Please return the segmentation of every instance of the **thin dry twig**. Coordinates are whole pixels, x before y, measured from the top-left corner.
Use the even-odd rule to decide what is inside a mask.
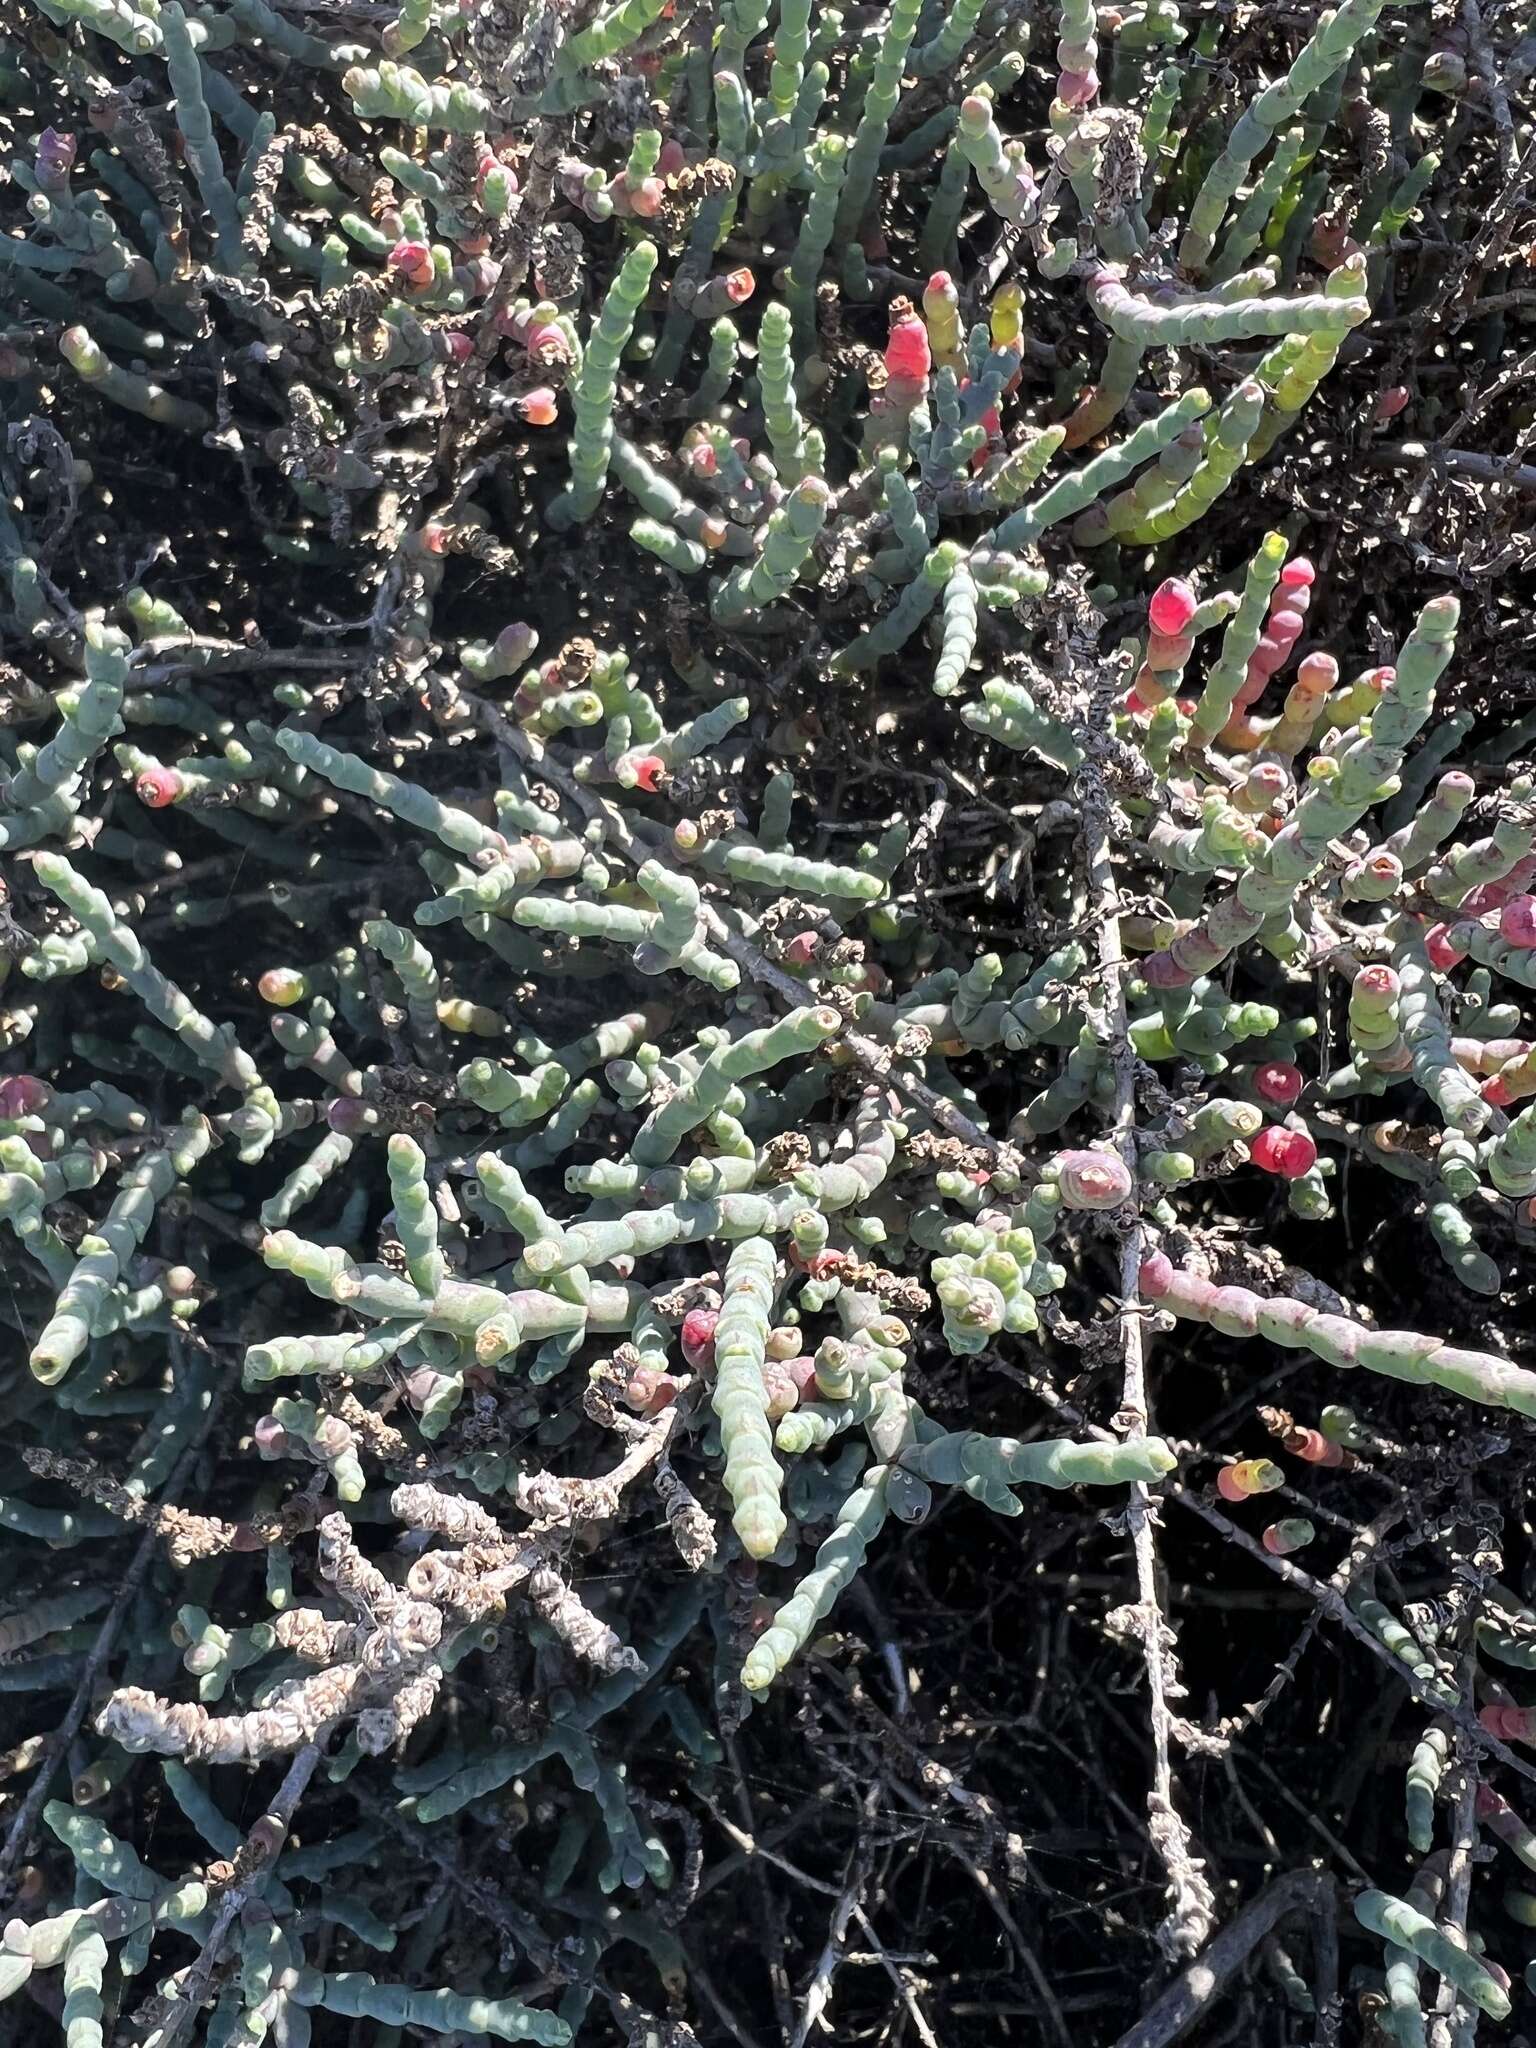
[[[1169,1955],[1190,1957],[1203,1945],[1214,1923],[1215,1899],[1198,1860],[1192,1856],[1189,1828],[1176,1807],[1171,1758],[1173,1719],[1169,1702],[1180,1693],[1174,1633],[1160,1601],[1153,1498],[1144,1482],[1131,1485],[1128,1518],[1136,1570],[1139,1638],[1147,1677],[1149,1717],[1153,1748],[1153,1782],[1148,1797],[1150,1834],[1167,1876],[1171,1910],[1158,1935]],[[1127,975],[1110,841],[1111,801],[1098,762],[1089,759],[1082,775],[1084,847],[1090,896],[1099,918],[1098,955],[1103,978],[1104,1016],[1114,1079],[1113,1139],[1133,1178],[1137,1170],[1134,1133],[1136,1057],[1130,1041],[1125,983]],[[1132,1213],[1121,1240],[1119,1285],[1123,1369],[1120,1425],[1132,1440],[1147,1436],[1150,1419],[1138,1282],[1145,1244],[1139,1214]]]
[[[830,1918],[826,1938],[802,2004],[788,2048],[804,2048],[813,2030],[825,2027],[823,2016],[830,2002],[834,1978],[841,1959],[848,1926],[868,1884],[872,1858],[862,1832]]]

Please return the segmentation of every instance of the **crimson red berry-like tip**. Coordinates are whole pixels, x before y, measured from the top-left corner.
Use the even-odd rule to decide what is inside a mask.
[[[893,380],[919,382],[927,378],[931,367],[931,348],[925,323],[915,315],[908,315],[898,320],[892,327],[884,358],[888,374]]]
[[[1443,922],[1430,926],[1424,934],[1425,951],[1432,967],[1440,971],[1449,970],[1466,958],[1466,951],[1452,940],[1450,926]]]
[[[718,1318],[718,1311],[706,1309],[692,1309],[685,1315],[681,1328],[681,1345],[686,1362],[696,1370],[713,1364],[715,1331]]]
[[[1300,1069],[1290,1062],[1277,1060],[1263,1063],[1254,1071],[1254,1083],[1256,1091],[1265,1101],[1281,1106],[1288,1106],[1298,1100],[1304,1085],[1304,1078]]]
[[[1158,635],[1173,637],[1183,634],[1198,606],[1195,590],[1185,579],[1173,577],[1165,580],[1153,594],[1148,606],[1149,624]]]
[[[1159,1251],[1151,1254],[1141,1263],[1138,1276],[1138,1287],[1140,1293],[1150,1299],[1156,1299],[1167,1292],[1174,1278],[1174,1269],[1171,1260],[1166,1253]]]
[[[143,771],[135,780],[134,790],[141,803],[152,809],[165,808],[175,803],[182,791],[182,778],[174,769],[157,767]]]
[[[6,1076],[0,1083],[0,1118],[17,1119],[33,1114],[51,1099],[53,1091],[45,1081],[28,1074]]]
[[[1312,1139],[1305,1133],[1291,1131],[1282,1126],[1269,1126],[1250,1141],[1249,1152],[1253,1163],[1263,1171],[1288,1180],[1298,1179],[1308,1172],[1317,1161],[1317,1149]]]

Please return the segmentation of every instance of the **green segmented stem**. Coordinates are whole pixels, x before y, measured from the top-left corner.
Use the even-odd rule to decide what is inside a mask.
[[[570,1079],[567,1069],[557,1061],[543,1062],[525,1076],[498,1062],[480,1057],[459,1070],[456,1079],[460,1093],[479,1107],[497,1115],[504,1127],[515,1128],[546,1115],[564,1095]]]
[[[363,923],[362,938],[392,964],[406,994],[407,1014],[413,1031],[422,1046],[435,1046],[441,1039],[437,1007],[442,985],[429,951],[412,933],[383,919]]]
[[[1279,139],[1273,153],[1227,233],[1210,269],[1212,283],[1221,283],[1237,274],[1259,246],[1270,217],[1293,173],[1304,143],[1304,131],[1298,127],[1287,130]]]
[[[55,1288],[62,1289],[74,1271],[75,1257],[55,1228],[43,1215],[43,1193],[29,1175],[12,1171],[0,1174],[0,1216],[32,1259],[42,1268]]]
[[[1442,1257],[1464,1287],[1486,1295],[1498,1295],[1502,1286],[1502,1277],[1496,1264],[1476,1242],[1471,1221],[1443,1184],[1436,1183],[1430,1188],[1426,1217],[1431,1234]]]
[[[163,1882],[142,1861],[132,1847],[113,1834],[97,1816],[59,1801],[49,1801],[42,1814],[47,1827],[68,1847],[73,1858],[88,1877],[123,1897],[146,1903],[153,1901],[163,1889]],[[70,1942],[82,1924],[92,1924],[84,1915],[74,1925],[65,1939]]]
[[[967,726],[1016,751],[1034,751],[1057,766],[1070,771],[1081,765],[1082,752],[1065,724],[1038,708],[1031,693],[1024,684],[999,676],[984,681],[979,699],[962,707],[960,716]]]
[[[1321,1313],[1300,1300],[1284,1297],[1265,1298],[1238,1286],[1217,1287],[1196,1274],[1177,1270],[1159,1253],[1142,1266],[1140,1289],[1142,1296],[1182,1319],[1205,1323],[1231,1339],[1261,1336],[1285,1348],[1304,1349],[1337,1368],[1357,1367],[1412,1384],[1432,1385],[1481,1405],[1536,1417],[1536,1374],[1491,1354],[1460,1349],[1431,1336],[1410,1332],[1369,1328],[1342,1317]]]
[[[1109,509],[1111,533],[1136,545],[1151,545],[1170,539],[1200,519],[1227,488],[1245,460],[1262,414],[1265,395],[1256,380],[1246,380],[1229,396],[1208,432],[1204,458],[1189,481],[1150,517],[1122,529],[1117,525],[1113,504]]]
[[[5,792],[6,809],[16,813],[35,809],[60,796],[73,809],[71,786],[115,733],[123,730],[120,715],[128,674],[129,641],[120,631],[88,620],[85,633],[86,680],[81,687],[61,692],[57,700],[62,720],[58,731],[10,780]]]
[[[1140,341],[1113,336],[1099,378],[1079,402],[1065,425],[1065,446],[1076,447],[1096,437],[1121,411],[1131,394],[1146,352],[1146,344]]]
[[[1497,2021],[1506,2018],[1512,2009],[1509,1995],[1475,1955],[1457,1945],[1442,1932],[1435,1922],[1409,1902],[1378,1890],[1359,1893],[1352,1905],[1356,1919],[1365,1928],[1424,1961],[1482,2011]]]
[[[826,484],[814,476],[801,481],[769,518],[761,552],[753,563],[732,573],[716,589],[711,598],[711,615],[720,626],[741,625],[786,595],[798,577],[828,516],[832,496]]]
[[[1221,868],[1246,865],[1248,848],[1253,836],[1253,824],[1219,792],[1211,791],[1204,798],[1202,823],[1197,827],[1180,827],[1167,817],[1157,817],[1147,832],[1147,848],[1159,863],[1183,874],[1209,873]]]
[[[1250,865],[1231,889],[1189,930],[1147,959],[1142,973],[1155,987],[1177,986],[1214,971],[1234,949],[1267,928],[1266,921],[1289,916],[1297,890],[1324,864],[1332,841],[1353,829],[1377,799],[1389,790],[1407,748],[1431,713],[1434,685],[1453,653],[1459,610],[1456,600],[1442,597],[1425,606],[1399,654],[1396,672],[1380,697],[1368,728],[1333,761],[1334,774],[1314,780],[1290,819],[1267,845],[1259,841],[1250,850]],[[1410,1036],[1405,1003],[1404,1036]]]
[[[132,55],[143,55],[160,50],[163,41],[157,21],[133,8],[126,0],[50,0],[51,12],[69,20],[76,20]],[[194,25],[202,41],[207,39],[207,29],[200,23]]]
[[[488,2034],[503,2041],[544,2043],[546,2048],[565,2048],[571,2039],[571,2028],[555,2014],[540,2012],[514,1999],[461,1995],[446,1989],[417,1990],[400,1985],[381,1984],[364,1972],[324,1973],[311,1969],[298,1970],[288,1995],[300,2007],[318,2007],[340,2016],[377,2021],[385,2026],[416,2027],[435,2034]]]
[[[1361,324],[1369,315],[1369,303],[1363,296],[1347,298],[1316,294],[1293,297],[1246,298],[1227,303],[1213,301],[1157,306],[1129,291],[1116,272],[1105,268],[1088,280],[1087,293],[1091,309],[1117,338],[1144,348],[1216,343],[1268,335],[1288,336],[1340,331]]]
[[[85,383],[116,405],[160,424],[191,433],[205,433],[213,424],[212,416],[201,406],[171,394],[150,378],[112,363],[85,327],[69,327],[59,338],[59,354]]]
[[[916,77],[923,79],[941,76],[953,68],[971,40],[984,5],[984,0],[958,0],[944,18],[937,33],[918,49],[912,57],[909,68]]]
[[[64,2000],[61,2016],[64,2028],[66,2048],[102,2048],[104,2015],[103,1982],[109,1955],[108,1943],[98,1928],[83,1919],[72,1928],[63,1962],[62,1981]]]
[[[944,588],[942,599],[942,622],[940,650],[932,684],[933,694],[942,697],[950,696],[960,688],[975,649],[977,634],[977,586],[968,564],[963,560],[955,568]]]
[[[1018,510],[985,537],[982,544],[1015,552],[1032,545],[1048,528],[1080,513],[1144,462],[1156,456],[1210,409],[1209,394],[1197,386],[1118,443],[1050,487],[1037,502]]]
[[[392,22],[386,24],[382,39],[385,50],[392,58],[407,54],[425,40],[431,29],[433,16],[433,0],[400,0],[400,6]]]
[[[1467,920],[1453,926],[1450,935],[1451,941],[1480,965],[1523,987],[1536,987],[1536,952],[1504,940],[1498,933],[1479,921]]]
[[[838,673],[853,674],[876,665],[881,659],[900,650],[929,615],[949,581],[965,559],[965,552],[956,542],[943,542],[928,554],[917,577],[903,588],[891,609],[835,657],[834,668]]]
[[[526,1244],[543,1243],[564,1247],[564,1230],[527,1188],[516,1168],[493,1154],[484,1154],[476,1161],[476,1168],[486,1195]]]
[[[692,410],[696,418],[708,418],[719,410],[727,396],[735,376],[740,344],[739,330],[730,318],[723,316],[713,322],[709,331],[709,350]]]
[[[352,1432],[334,1416],[322,1413],[313,1402],[280,1396],[272,1402],[271,1414],[287,1436],[304,1446],[304,1454],[328,1471],[342,1502],[357,1502],[366,1490],[366,1480]]]
[[[780,0],[773,42],[773,56],[769,73],[769,97],[775,119],[787,123],[793,119],[802,84],[811,38],[811,0]]]
[[[403,1322],[370,1335],[351,1333],[281,1337],[248,1346],[243,1363],[243,1382],[248,1389],[280,1378],[310,1375],[328,1376],[341,1374],[362,1379],[378,1377],[387,1361],[411,1341],[420,1324]]]
[[[287,20],[264,0],[231,0],[229,13],[251,40],[260,40],[284,56],[318,69],[342,71],[355,64],[366,64],[375,53],[368,44],[335,41],[313,35]],[[225,81],[205,81],[207,96],[222,120],[226,118]],[[249,148],[262,119],[258,116],[251,136],[241,133],[238,121],[230,118],[227,123]],[[189,21],[188,28],[195,46],[201,22]],[[412,16],[422,0],[411,0]],[[270,134],[262,139],[258,149],[271,139]],[[407,11],[402,7],[401,21]]]
[[[734,1247],[724,1277],[722,1303],[714,1333],[716,1377],[710,1401],[721,1430],[725,1486],[733,1504],[732,1522],[748,1556],[761,1560],[773,1555],[788,1526],[781,1504],[783,1476],[774,1455],[763,1374],[766,1343],[777,1285],[777,1255],[770,1240],[754,1237]]]
[[[755,1077],[785,1059],[808,1054],[835,1035],[841,1027],[838,1013],[827,1004],[799,1008],[774,1023],[714,1048],[691,1083],[682,1086],[646,1120],[632,1142],[629,1156],[644,1167],[665,1165],[688,1132],[724,1106],[733,1084]]]
[[[837,135],[822,135],[811,149],[811,191],[788,271],[785,290],[796,339],[802,347],[810,347],[815,335],[814,293],[837,222],[839,199],[848,158],[847,139]]]
[[[704,546],[653,518],[641,517],[632,522],[629,528],[630,537],[636,544],[662,561],[670,568],[681,574],[696,574],[708,564],[709,552]]]
[[[938,180],[933,189],[924,220],[918,250],[918,269],[924,273],[943,266],[950,256],[964,211],[969,187],[970,161],[961,146],[958,131],[951,138],[943,160]]]
[[[1085,1026],[1069,1054],[1061,1073],[1028,1101],[1010,1126],[1010,1135],[1020,1139],[1048,1134],[1060,1128],[1087,1099],[1104,1062],[1104,1053],[1090,1028]]]
[[[1005,147],[987,98],[974,94],[962,103],[958,126],[950,154],[969,164],[994,211],[1006,222],[1017,225],[1034,208],[1035,196],[1027,165],[1017,144],[1012,153]]]
[[[764,307],[758,337],[758,376],[769,442],[780,480],[789,487],[798,484],[806,474],[806,446],[809,429],[795,402],[793,349],[793,317],[789,307],[776,301]]]
[[[140,1246],[158,1205],[210,1146],[213,1131],[201,1118],[180,1128],[175,1144],[150,1150],[123,1170],[116,1195],[100,1225],[80,1242],[78,1260],[60,1292],[52,1313],[28,1356],[33,1376],[48,1386],[58,1383],[86,1348],[96,1322]]]
[[[932,513],[925,519],[911,484],[896,468],[886,469],[882,483],[882,500],[896,543],[895,547],[883,549],[871,565],[871,574],[884,583],[904,583],[917,571],[932,541]]]
[[[561,51],[561,65],[569,69],[584,69],[612,58],[635,42],[661,16],[666,0],[621,0],[621,4],[598,16],[589,27],[570,37]]]
[[[1143,152],[1150,163],[1155,162],[1167,146],[1171,120],[1180,103],[1185,81],[1185,73],[1179,66],[1170,64],[1161,71],[1153,82],[1140,128],[1139,138]],[[1141,211],[1144,218],[1145,202],[1144,198]],[[1148,189],[1152,189],[1152,181],[1148,179]],[[1171,168],[1171,161],[1163,169]]]
[[[1351,1050],[1358,1061],[1380,1060],[1396,1053],[1401,1043],[1399,1018],[1400,984],[1394,973],[1389,979],[1383,973],[1376,981],[1364,975],[1357,977],[1351,987],[1347,1018]]]
[[[426,1330],[441,1330],[475,1341],[493,1324],[504,1340],[486,1346],[491,1362],[521,1344],[584,1328],[625,1328],[633,1315],[625,1290],[594,1286],[586,1304],[573,1303],[539,1290],[515,1290],[509,1294],[493,1287],[447,1280],[431,1303],[424,1304],[413,1283],[381,1266],[356,1266],[338,1248],[318,1246],[284,1230],[266,1236],[261,1248],[264,1261],[276,1270],[290,1272],[320,1298],[347,1305],[361,1315],[383,1322],[417,1321]]]
[[[854,139],[849,152],[835,219],[839,239],[853,241],[860,232],[871,197],[889,124],[899,102],[902,78],[922,10],[922,0],[891,0]]]
[[[1467,845],[1453,848],[1446,857],[1432,866],[1422,878],[1422,886],[1441,905],[1454,909],[1476,887],[1503,878],[1532,852],[1532,825],[1516,815],[1497,818],[1492,833]]]
[[[1261,637],[1270,602],[1289,549],[1283,534],[1269,533],[1249,563],[1239,606],[1224,628],[1219,656],[1208,674],[1196,706],[1190,737],[1193,746],[1208,746],[1229,722],[1236,694],[1245,677],[1248,662]]]
[[[824,1446],[846,1430],[868,1422],[887,1398],[895,1381],[867,1379],[854,1385],[846,1397],[838,1400],[804,1404],[779,1420],[775,1432],[775,1447],[786,1455],[798,1455]]]
[[[494,132],[498,123],[488,98],[464,84],[431,83],[411,68],[383,60],[376,66],[357,66],[344,73],[342,82],[360,119],[388,117],[416,126],[470,135]]]
[[[241,1049],[229,1025],[215,1026],[151,961],[134,931],[119,920],[107,895],[86,881],[61,855],[49,853],[36,855],[32,870],[38,881],[65,904],[90,935],[100,958],[110,964],[158,1022],[166,1026],[197,1060],[227,1086],[264,1097],[267,1093],[254,1061]]]
[[[572,395],[576,428],[569,445],[571,482],[546,511],[546,521],[555,532],[591,519],[601,501],[615,439],[612,418],[620,361],[646,297],[659,254],[655,244],[643,239],[632,246],[615,276],[587,342]]]
[[[902,1454],[901,1465],[936,1483],[961,1484],[975,1477],[1004,1488],[1027,1483],[1060,1490],[1079,1485],[1155,1484],[1176,1468],[1177,1458],[1161,1438],[1147,1438],[1121,1443],[1055,1441],[1030,1443],[968,1431],[938,1436]]]
[[[176,0],[165,0],[158,13],[165,61],[176,102],[176,120],[197,185],[212,222],[221,268],[236,276],[248,262],[241,241],[241,218],[235,194],[225,175],[204,94],[202,64],[190,36],[188,19]]]
[[[1344,327],[1320,327],[1308,335],[1292,334],[1276,345],[1259,366],[1255,375],[1273,394],[1249,453],[1249,462],[1259,460],[1296,419],[1336,361],[1348,330]],[[1352,256],[1330,273],[1323,293],[1346,307],[1362,305],[1366,279],[1364,257]]]
[[[645,524],[658,523],[675,526],[692,541],[698,542],[705,528],[706,514],[645,459],[638,449],[622,435],[615,435],[611,458],[614,473],[649,516]],[[605,672],[594,671],[593,684],[610,719],[632,708],[634,692],[622,676],[609,681]],[[698,551],[702,560],[707,558],[702,546]]]
[[[888,1467],[879,1464],[868,1469],[859,1488],[843,1503],[830,1534],[818,1548],[814,1565],[750,1651],[741,1671],[741,1683],[750,1692],[764,1692],[802,1650],[817,1626],[856,1577],[887,1517]]]
[[[1385,247],[1400,234],[1412,218],[1429,188],[1440,165],[1438,153],[1427,151],[1419,158],[1402,180],[1383,209],[1379,220],[1371,230],[1370,241],[1373,248]]]
[[[1536,1105],[1520,1112],[1489,1144],[1486,1161],[1489,1177],[1500,1193],[1515,1199],[1525,1199],[1536,1193]]]
[[[387,1168],[397,1230],[405,1253],[407,1271],[414,1285],[428,1298],[436,1296],[446,1277],[446,1263],[438,1243],[438,1216],[427,1177],[425,1153],[412,1137],[396,1132],[387,1143]]]
[[[1475,1079],[1465,1073],[1453,1056],[1449,1026],[1439,1003],[1434,974],[1418,927],[1403,918],[1392,926],[1392,964],[1401,982],[1399,1015],[1402,1034],[1411,1054],[1413,1076],[1450,1128],[1473,1137],[1486,1127],[1492,1113]]]
[[[729,844],[710,854],[709,864],[750,887],[778,890],[792,889],[813,895],[872,902],[885,893],[886,884],[878,874],[833,863],[762,848],[742,842]]]
[[[343,752],[306,731],[287,727],[276,730],[274,740],[288,758],[336,787],[371,800],[406,823],[432,835],[452,851],[469,858],[488,855],[506,856],[509,850],[499,834],[465,812],[442,804],[422,787],[368,765],[357,756]],[[535,858],[524,856],[532,879],[541,871]]]
[[[1385,0],[1345,0],[1336,11],[1326,12],[1284,77],[1258,93],[1233,127],[1223,153],[1210,168],[1192,204],[1178,253],[1180,266],[1191,275],[1200,272],[1207,265],[1226,211],[1250,165],[1268,145],[1278,130],[1296,119],[1306,99],[1345,65],[1356,45],[1374,26]]]

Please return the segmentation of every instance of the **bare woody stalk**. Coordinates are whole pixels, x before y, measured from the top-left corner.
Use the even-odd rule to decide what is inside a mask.
[[[1159,1936],[1169,1954],[1189,1958],[1201,1949],[1214,1926],[1215,1898],[1199,1864],[1192,1856],[1189,1828],[1177,1808],[1171,1756],[1173,1721],[1169,1700],[1180,1688],[1173,1628],[1162,1609],[1155,1535],[1156,1511],[1148,1485],[1132,1483],[1127,1514],[1135,1564],[1139,1613],[1137,1630],[1147,1679],[1149,1720],[1153,1749],[1153,1782],[1148,1797],[1149,1833],[1167,1874],[1170,1911]],[[1083,769],[1083,848],[1090,900],[1098,921],[1098,956],[1103,976],[1103,1012],[1114,1079],[1113,1140],[1130,1173],[1136,1173],[1136,1054],[1130,1039],[1125,984],[1128,972],[1122,940],[1119,896],[1111,850],[1111,801],[1100,763],[1090,756]],[[1120,1423],[1132,1440],[1146,1436],[1151,1419],[1138,1284],[1144,1241],[1140,1212],[1133,1205],[1121,1236],[1119,1286],[1123,1366]]]

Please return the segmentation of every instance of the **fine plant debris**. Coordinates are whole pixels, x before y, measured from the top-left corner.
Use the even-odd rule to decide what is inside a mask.
[[[1524,0],[871,0],[0,0],[0,2048],[473,2048],[494,2040],[601,2048],[1165,2048],[1515,2048],[1536,2036],[1536,447],[1536,22]]]

